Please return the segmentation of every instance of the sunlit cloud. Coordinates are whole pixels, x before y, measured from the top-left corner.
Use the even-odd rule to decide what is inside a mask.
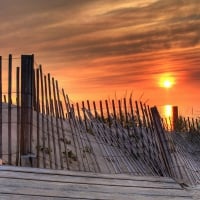
[[[6,1],[1,1],[0,24],[1,22],[0,31],[1,54],[6,57],[9,52],[18,55],[25,53],[35,53],[37,62],[43,64],[46,71],[50,71],[55,76],[57,76],[63,86],[71,93],[75,94],[81,92],[93,92],[104,88],[116,90],[120,88],[125,88],[154,91],[158,87],[155,83],[155,76],[164,73],[173,73],[176,77],[176,87],[173,88],[181,92],[180,86],[187,83],[186,87],[200,84],[200,70],[199,66],[200,60],[199,56],[200,52],[200,8],[200,0],[194,0],[187,1],[173,0],[94,0],[96,1],[88,0],[61,0],[55,1],[51,0],[33,1],[30,0]]]

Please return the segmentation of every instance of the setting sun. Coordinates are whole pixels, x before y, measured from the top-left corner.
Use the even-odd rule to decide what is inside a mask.
[[[166,88],[170,88],[172,86],[172,82],[170,80],[166,80],[163,82],[163,86]]]
[[[167,89],[171,88],[175,83],[175,79],[173,75],[168,73],[164,73],[166,74],[161,74],[159,80],[159,86]]]

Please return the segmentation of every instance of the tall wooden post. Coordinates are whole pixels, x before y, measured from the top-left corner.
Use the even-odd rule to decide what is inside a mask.
[[[11,96],[12,92],[12,56],[10,53],[8,61],[8,164],[11,165],[12,163],[12,146],[11,142],[12,140],[11,136],[12,138],[11,131],[11,108],[12,100]]]
[[[176,127],[178,119],[178,106],[173,106],[172,109],[173,114],[172,112],[173,116],[172,114],[173,120],[172,118],[173,122],[173,129],[176,129]]]
[[[31,145],[32,139],[32,133],[33,107],[33,96],[34,87],[33,89],[34,83],[34,55],[22,55],[21,58],[21,145],[20,149],[22,165],[27,166],[32,166],[32,160],[33,156],[32,153],[32,143]]]
[[[2,58],[0,55],[0,162],[2,158],[2,150],[3,152],[2,145]]]
[[[20,146],[20,134],[21,136],[20,131],[20,116],[21,118],[20,113],[20,95],[19,97],[20,93],[20,69],[18,66],[16,69],[16,96],[17,112],[17,140],[16,155],[16,166],[18,166],[20,162],[19,163],[20,148],[19,150]]]

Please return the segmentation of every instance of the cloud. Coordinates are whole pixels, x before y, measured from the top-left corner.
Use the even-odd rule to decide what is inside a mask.
[[[109,11],[103,9],[105,5],[100,1],[95,1],[84,0],[66,1],[62,0],[56,1],[50,1],[44,0],[39,3],[36,1],[29,1],[19,0],[20,6],[16,6],[13,2],[9,1],[4,2],[2,7],[1,30],[4,34],[3,37],[10,39],[16,39],[20,36],[30,41],[39,43],[50,42],[55,45],[55,40],[63,40],[65,42],[61,48],[71,47],[73,52],[73,45],[71,45],[69,41],[73,41],[74,49],[83,49],[84,45],[88,52],[93,51],[91,44],[98,46],[101,41],[111,45],[108,41],[109,39],[112,43],[112,35],[115,36],[116,32],[120,33],[122,31],[122,35],[113,39],[122,42],[137,43],[138,37],[147,44],[147,41],[152,42],[152,48],[154,48],[154,37],[159,41],[157,43],[163,42],[167,43],[167,40],[171,37],[175,39],[181,34],[189,34],[193,30],[194,35],[198,35],[198,29],[194,29],[199,25],[199,1],[191,1],[184,3],[186,1],[174,1],[170,0],[166,1],[158,1],[145,7],[123,7],[123,1],[118,1],[116,4],[122,7],[115,10],[108,9]],[[103,10],[101,14],[95,13],[96,8],[91,5],[98,5]],[[196,36],[193,40],[194,44],[199,43],[199,38]],[[92,40],[88,39],[89,35],[93,38],[95,34],[97,37]],[[165,34],[164,41],[158,39]],[[183,8],[187,7],[191,8],[186,10]],[[108,2],[114,4],[112,0]],[[85,41],[85,43],[81,42],[81,39]],[[127,29],[126,32],[121,29]],[[118,46],[113,46],[117,49]],[[179,16],[177,19],[177,12]],[[84,40],[86,37],[87,41]]]
[[[54,49],[61,54],[66,55],[68,59],[75,60],[79,57],[81,59],[86,59],[88,58],[93,59],[101,57],[106,57],[115,55],[120,56],[120,55],[133,54],[172,49],[177,48],[185,48],[197,46],[199,45],[199,29],[196,28],[200,25],[199,16],[194,13],[187,13],[185,18],[184,9],[180,6],[179,11],[175,10],[165,17],[167,11],[162,14],[159,6],[154,5],[146,8],[144,12],[143,8],[125,8],[117,12],[106,14],[103,15],[93,21],[83,24],[75,24],[63,27],[61,25],[60,29],[53,28],[49,30],[49,34],[50,40],[46,39],[49,41],[53,40],[52,44],[46,43],[42,46],[41,45],[40,51],[44,51],[48,49],[50,51]],[[177,12],[181,12],[183,9],[182,17],[176,18],[173,22],[173,17]],[[59,37],[60,42],[55,42]],[[123,16],[124,15],[128,20],[121,16]],[[170,6],[173,7],[174,3]],[[143,13],[137,15],[138,13]]]
[[[200,46],[200,4],[200,0],[141,0],[134,1],[130,0],[64,0],[48,0],[34,1],[30,0],[6,1],[0,0],[1,6],[1,11],[0,16],[1,50],[4,55],[12,52],[19,55],[26,52],[35,53],[40,63],[49,66],[48,70],[64,70],[71,75],[73,84],[84,84],[98,87],[108,85],[123,85],[134,84],[144,82],[151,80],[153,75],[172,70],[175,73],[186,73],[189,80],[199,80],[197,74],[198,74]],[[80,73],[75,77],[74,73]],[[96,73],[98,69],[101,73]],[[187,73],[188,69],[192,72]]]

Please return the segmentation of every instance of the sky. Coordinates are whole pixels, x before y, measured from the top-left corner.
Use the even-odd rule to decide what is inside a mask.
[[[200,81],[200,0],[55,0],[0,0],[1,9],[0,16],[0,54],[7,59],[9,53],[13,53],[13,57],[19,58],[21,54],[35,54],[35,64],[42,64],[44,71],[53,75],[59,82],[60,87],[63,87],[73,101],[87,100],[96,100],[117,97],[132,96],[149,104],[159,106],[168,104],[182,106],[185,110],[193,108],[200,113],[200,95],[199,91]],[[171,86],[166,87],[166,83]]]

